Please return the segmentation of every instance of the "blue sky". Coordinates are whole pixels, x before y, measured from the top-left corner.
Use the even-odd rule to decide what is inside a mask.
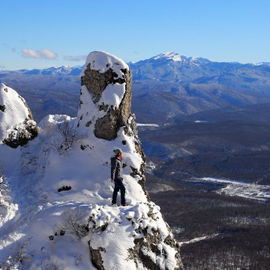
[[[0,2],[0,18],[1,22],[0,31],[0,69],[40,68],[65,65],[80,65],[84,63],[85,55],[94,50],[104,50],[116,55],[127,61],[136,61],[151,57],[165,51],[174,51],[187,56],[203,57],[216,61],[238,61],[243,63],[252,62],[270,62],[270,0],[154,0],[124,0],[97,0],[45,0],[10,0]]]

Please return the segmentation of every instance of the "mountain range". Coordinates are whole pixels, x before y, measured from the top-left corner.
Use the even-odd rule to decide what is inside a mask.
[[[186,57],[173,52],[168,52],[134,63],[129,63],[133,77],[133,110],[136,114],[139,122],[165,123],[177,120],[184,120],[186,116],[204,111],[231,108],[253,104],[270,103],[270,66],[268,62],[257,64],[243,64],[235,62],[214,62],[204,58]],[[81,66],[69,67],[63,67],[42,69],[7,71],[0,71],[0,81],[18,90],[20,94],[24,96],[30,105],[37,121],[49,113],[66,113],[70,115],[76,114],[79,97],[77,90],[80,84]]]

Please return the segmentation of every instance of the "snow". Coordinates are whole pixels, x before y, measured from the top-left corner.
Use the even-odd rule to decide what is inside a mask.
[[[150,190],[150,193],[157,193],[161,192],[172,191],[176,189],[171,186],[166,184],[156,183],[154,187]]]
[[[159,127],[159,125],[158,124],[144,123],[137,123],[137,127]]]
[[[188,241],[184,241],[179,243],[181,247],[182,246],[184,245],[196,243],[204,240],[212,239],[218,236],[220,234],[210,234],[212,235],[207,235],[199,237],[194,238]]]
[[[167,52],[160,54],[154,57],[155,60],[159,59],[164,58],[172,60],[176,62],[182,62],[183,60],[181,56],[181,55],[178,54],[174,52]]]
[[[58,115],[54,116],[50,115],[40,122],[40,135],[28,145],[21,149],[22,163],[34,162],[33,167],[28,165],[27,172],[18,165],[13,174],[9,171],[9,177],[12,178],[13,201],[10,207],[14,209],[6,212],[10,214],[1,216],[1,223],[0,232],[3,237],[0,243],[0,263],[9,253],[7,247],[15,245],[19,238],[21,242],[33,237],[30,248],[36,250],[34,266],[42,254],[37,253],[44,245],[46,256],[50,256],[50,246],[54,247],[54,256],[59,264],[65,266],[65,269],[94,269],[90,264],[88,246],[80,241],[69,237],[65,241],[65,236],[56,238],[52,243],[48,239],[49,235],[54,235],[56,228],[64,219],[64,214],[69,208],[80,209],[88,216],[96,210],[96,218],[100,215],[100,221],[111,221],[106,233],[91,236],[91,243],[95,246],[104,246],[108,251],[104,257],[104,264],[110,269],[109,265],[123,265],[117,269],[126,269],[128,250],[134,246],[133,239],[131,235],[133,230],[132,224],[126,217],[133,219],[132,215],[139,219],[142,214],[146,219],[149,208],[146,197],[141,187],[136,180],[129,175],[131,165],[137,168],[141,161],[140,157],[136,155],[134,143],[120,130],[119,135],[120,141],[123,137],[129,142],[126,146],[122,146],[124,159],[128,166],[124,170],[124,176],[127,195],[127,203],[131,206],[124,208],[110,206],[113,187],[110,182],[110,169],[109,164],[113,149],[119,146],[119,141],[106,141],[95,138],[79,138],[68,151],[57,150],[57,145],[63,140],[57,126],[67,120],[72,127],[77,119]],[[75,263],[66,259],[76,254],[81,256],[81,268],[69,267]],[[56,192],[63,185],[72,185],[71,191]],[[90,143],[95,147],[81,150],[80,143]],[[165,235],[169,233],[160,215],[162,229]],[[137,269],[134,261],[129,261],[129,268]],[[63,247],[68,248],[70,254],[62,254]],[[120,256],[111,256],[115,249],[119,251]],[[10,227],[12,223],[14,226],[5,232],[5,228]],[[16,196],[16,194],[24,194],[24,196]],[[13,220],[16,213],[17,221]],[[26,225],[26,220],[31,222]],[[29,178],[22,181],[25,177]],[[87,241],[90,240],[88,235]]]
[[[94,51],[88,54],[85,65],[83,72],[84,73],[86,67],[90,64],[92,69],[100,71],[102,73],[106,72],[109,68],[112,68],[120,77],[122,73],[120,70],[123,69],[129,69],[128,65],[122,60],[119,58],[109,53],[102,51]]]
[[[146,163],[146,172],[149,174],[153,174],[153,172],[156,168],[156,166],[154,162],[152,161],[150,161]]]
[[[112,84],[108,85],[104,91],[100,100],[99,103],[100,104],[104,103],[105,104],[113,106],[117,108],[118,108],[124,96],[125,92],[125,84],[119,84],[111,85]]]
[[[99,111],[88,92],[83,85],[82,90],[82,98],[84,103],[78,114],[78,119],[66,115],[48,115],[39,124],[39,135],[25,146],[12,149],[5,145],[1,144],[0,166],[4,167],[4,174],[1,178],[1,188],[5,185],[6,189],[1,189],[0,200],[5,202],[0,208],[0,264],[2,268],[19,269],[22,263],[24,269],[66,269],[70,270],[81,269],[96,269],[92,264],[89,253],[89,242],[93,249],[99,250],[106,270],[147,269],[139,262],[135,263],[129,251],[135,247],[134,239],[144,237],[143,231],[147,231],[151,235],[157,229],[160,233],[160,249],[167,250],[168,258],[151,254],[151,258],[158,263],[161,269],[176,269],[175,250],[163,242],[167,237],[172,235],[160,212],[160,208],[148,200],[139,182],[141,176],[131,177],[132,167],[139,171],[144,162],[140,154],[136,151],[134,134],[129,129],[130,135],[126,135],[123,128],[119,129],[116,140],[105,140],[95,137],[92,125],[88,129],[77,127],[78,120],[82,113],[89,116],[94,124],[96,120],[104,115],[104,111]],[[111,206],[111,199],[113,186],[110,180],[110,159],[115,148],[122,148],[124,162],[127,166],[123,170],[124,184],[126,188],[126,199],[128,206],[124,207]],[[91,63],[91,67],[104,72],[107,67],[104,63],[110,63],[114,70],[129,67],[121,60],[108,54],[96,52],[89,54],[86,63]],[[123,96],[122,88],[117,84],[106,88],[100,102],[117,107],[121,101]],[[8,108],[19,122],[25,117],[26,109],[14,98],[16,94],[8,88],[11,95],[8,100],[12,100]],[[3,133],[8,127],[9,119],[2,118],[0,123]],[[70,190],[58,192],[59,187],[70,186]],[[19,111],[15,109],[14,104],[18,105]],[[1,87],[1,96],[5,97]],[[65,232],[64,236],[60,234],[61,230]],[[124,139],[126,144],[121,144]]]
[[[19,96],[17,92],[11,88],[6,86],[5,84],[1,83],[0,88],[0,105],[5,106],[4,112],[0,111],[0,143],[1,145],[3,139],[7,138],[8,134],[17,126],[22,126],[24,121],[24,120],[29,118],[29,111],[27,107],[25,106],[25,102],[23,98]]]
[[[162,53],[150,59],[158,60],[162,59],[171,60],[175,62],[190,63],[197,65],[198,59],[199,58],[193,57],[187,57],[179,54],[175,52],[169,52]]]
[[[270,188],[268,185],[264,185],[252,184],[239,181],[235,180],[223,179],[209,177],[205,177],[203,178],[193,178],[190,180],[195,181],[205,182],[216,183],[225,184],[225,187],[222,188],[216,191],[219,194],[223,194],[229,196],[235,196],[261,201],[268,201],[270,198]]]
[[[185,232],[185,228],[179,227],[173,227],[172,229],[174,233],[179,234],[183,232]]]
[[[246,216],[238,216],[236,217],[229,217],[225,218],[223,222],[229,224],[237,224],[238,226],[241,225],[251,225],[253,226],[260,225],[264,224],[263,225],[269,224],[270,219],[268,218],[254,217],[254,218]]]
[[[208,123],[208,121],[202,120],[195,120],[194,123]]]

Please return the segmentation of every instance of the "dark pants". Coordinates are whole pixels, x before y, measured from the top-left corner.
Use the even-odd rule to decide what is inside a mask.
[[[115,185],[112,199],[112,203],[115,204],[117,199],[117,194],[120,189],[121,195],[121,204],[124,205],[126,204],[125,199],[125,188],[121,180],[122,179],[115,179]]]

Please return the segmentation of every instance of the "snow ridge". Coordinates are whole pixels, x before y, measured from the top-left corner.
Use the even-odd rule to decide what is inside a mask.
[[[192,57],[187,57],[179,54],[175,52],[169,52],[171,51],[163,53],[162,53],[158,55],[153,57],[152,59],[157,60],[163,60],[161,59],[171,60],[175,62],[183,62],[189,63],[198,61],[198,58]]]

